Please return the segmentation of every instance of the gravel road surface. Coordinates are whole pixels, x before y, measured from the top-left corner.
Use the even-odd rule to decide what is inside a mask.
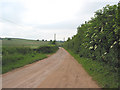
[[[59,48],[59,50],[54,54],[45,59],[39,61],[14,70],[9,72],[2,75],[2,87],[5,88],[99,88],[99,87],[95,81],[91,79],[93,78],[92,77],[88,75],[88,74],[83,68],[81,64],[78,64],[78,63],[65,49],[61,48]]]

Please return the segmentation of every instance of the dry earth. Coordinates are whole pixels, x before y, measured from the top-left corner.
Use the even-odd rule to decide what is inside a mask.
[[[2,87],[5,88],[99,88],[99,87],[95,81],[91,79],[93,78],[92,77],[88,75],[88,74],[83,68],[81,64],[77,64],[79,63],[65,50],[66,49],[60,48],[56,53],[45,59],[39,61],[35,63],[28,65],[25,66],[14,70],[10,72],[6,73],[2,75]]]

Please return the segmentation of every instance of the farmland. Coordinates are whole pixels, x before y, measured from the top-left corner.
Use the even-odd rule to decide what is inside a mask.
[[[120,63],[119,46],[120,42],[119,36],[120,36],[119,32],[120,28],[120,2],[116,5],[107,5],[102,8],[98,8],[98,10],[93,12],[95,13],[93,17],[87,21],[82,22],[82,19],[91,14],[86,13],[86,15],[82,15],[83,12],[79,13],[81,10],[88,11],[93,9],[89,5],[85,5],[86,9],[81,8],[78,14],[80,15],[78,19],[78,23],[77,32],[72,37],[67,35],[70,31],[73,35],[73,30],[64,32],[64,30],[71,29],[67,27],[77,24],[77,18],[78,17],[77,13],[73,15],[77,16],[74,20],[70,19],[71,23],[65,22],[57,23],[60,25],[55,24],[53,29],[51,28],[52,24],[46,26],[45,32],[45,38],[49,38],[47,36],[50,31],[46,31],[55,29],[57,34],[57,39],[56,38],[56,34],[54,34],[54,41],[51,40],[49,41],[41,39],[42,40],[31,40],[15,38],[0,38],[2,41],[2,51],[0,55],[2,58],[2,72],[3,88],[84,88],[89,89],[98,88],[107,90],[111,89],[112,90],[117,90],[120,86],[120,79],[119,81],[120,73]],[[33,36],[39,35],[38,34],[39,30],[43,30],[44,25],[42,23],[38,26],[34,24],[35,28],[31,25],[31,29],[27,28],[32,31],[27,33],[33,34],[31,32],[37,33]],[[63,39],[63,41],[57,41],[58,37]],[[63,27],[62,33],[57,32],[57,30],[62,30]],[[95,5],[98,6],[96,2],[95,4],[91,4],[91,6]],[[20,37],[17,33],[15,37]],[[47,19],[46,22],[51,20]],[[5,21],[12,23],[8,20]],[[39,21],[42,19],[36,19]],[[65,40],[67,36],[68,40]],[[56,27],[60,26],[59,29]],[[34,39],[35,37],[30,36]],[[40,14],[37,18],[41,16]],[[26,34],[26,39],[28,36]],[[67,15],[68,16],[73,14],[71,14]],[[54,6],[53,4],[50,6]],[[70,9],[69,11],[71,11],[71,7]],[[52,34],[51,30],[50,32]],[[75,5],[78,6],[80,5]],[[22,25],[17,25],[20,26]],[[37,11],[38,14],[38,10]]]
[[[52,43],[49,41],[44,41],[30,40],[24,39],[10,38],[11,39],[7,38],[3,38],[2,42],[2,46],[7,47],[5,46],[14,47],[12,46],[17,47],[15,46],[19,47],[23,46],[21,47],[27,47],[36,48],[40,46],[49,45]],[[61,45],[64,43],[57,41],[56,40],[56,45]]]
[[[3,39],[2,46],[2,56],[3,54],[2,59],[2,73],[5,73],[16,68],[18,68],[27,64],[30,64],[36,61],[46,58],[48,55],[53,53],[57,51],[58,47],[55,45],[50,44],[50,42],[46,41],[37,41],[33,40],[17,39],[13,39],[9,40],[7,39]]]
[[[35,48],[39,46],[46,45],[50,44],[49,43],[48,41],[39,41],[33,40],[21,39],[11,38],[10,41],[7,37],[6,39],[3,39],[2,42],[2,46],[9,46],[10,47],[17,46],[22,47],[20,46],[24,47],[28,47]]]

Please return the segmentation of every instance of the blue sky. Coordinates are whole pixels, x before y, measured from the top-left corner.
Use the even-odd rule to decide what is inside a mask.
[[[69,37],[71,37],[77,33],[77,29],[76,29],[78,26],[86,21],[90,20],[90,18],[94,16],[94,12],[100,9],[108,4],[113,5],[118,3],[118,0],[75,0],[1,0],[0,3],[0,37],[13,37],[17,38],[36,39],[45,39],[50,40],[55,38],[53,36],[55,32],[57,36],[57,40],[63,40],[64,36],[67,41],[68,36]]]

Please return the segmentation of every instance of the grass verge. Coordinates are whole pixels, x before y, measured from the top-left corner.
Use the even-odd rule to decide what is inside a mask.
[[[8,59],[7,60],[13,60],[14,59],[15,61],[11,61],[11,62],[7,63],[6,64],[2,66],[2,73],[5,73],[12,70],[16,68],[18,68],[28,64],[30,64],[36,61],[43,59],[47,57],[47,54],[34,54],[34,55],[31,55],[31,54],[22,55],[22,54],[12,54],[12,55],[7,56]],[[3,56],[3,60],[5,60],[7,58]],[[4,62],[4,61],[3,62]]]
[[[113,67],[112,67],[101,62],[98,62],[98,61],[87,58],[83,58],[78,55],[79,54],[74,54],[72,51],[68,50],[67,50],[81,65],[82,63],[82,65],[86,71],[87,71],[90,76],[92,76],[93,80],[97,81],[98,85],[103,88],[118,88],[119,84],[120,84],[118,78],[118,72],[115,72],[118,70],[114,70]]]
[[[48,57],[49,54],[51,54],[55,53],[58,49],[58,47],[56,46],[41,46],[39,47],[35,49],[34,49],[27,47],[3,47],[2,50],[3,48],[2,53],[2,73],[5,73],[14,69],[17,68],[24,66],[28,64],[30,64],[37,61],[45,58]]]

